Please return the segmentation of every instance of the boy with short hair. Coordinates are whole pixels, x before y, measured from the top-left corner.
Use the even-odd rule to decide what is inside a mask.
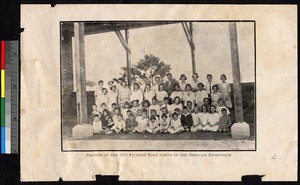
[[[188,110],[188,107],[187,106],[183,106],[183,111],[180,119],[181,121],[182,126],[184,127],[185,131],[190,131],[191,127],[193,123],[193,119],[191,114]]]

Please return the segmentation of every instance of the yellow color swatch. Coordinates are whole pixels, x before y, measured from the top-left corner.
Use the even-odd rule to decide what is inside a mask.
[[[5,98],[5,70],[1,70],[1,98]]]

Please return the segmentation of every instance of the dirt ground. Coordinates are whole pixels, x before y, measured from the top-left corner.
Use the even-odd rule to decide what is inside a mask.
[[[105,135],[106,134],[97,134],[85,139],[72,139],[72,130],[73,126],[67,127],[62,127],[63,137],[63,151],[79,151],[86,150],[84,151],[107,150],[176,150],[200,150],[198,151],[215,150],[227,151],[236,150],[255,150],[255,141],[254,124],[250,124],[250,138],[246,140],[232,140],[230,133],[210,132],[199,132],[193,133],[189,132],[185,132],[177,134],[161,134],[139,133],[125,134],[125,133]]]
[[[122,134],[124,133],[107,135],[103,134],[98,134],[84,140],[139,140],[226,140],[231,139],[230,133],[222,133],[216,132],[218,133],[208,132],[198,132],[194,133],[188,132],[183,132],[185,133],[175,134],[154,134],[146,133]],[[76,124],[76,120],[66,120],[67,124],[63,124],[62,131],[62,135],[63,139],[72,139],[72,129]],[[255,136],[254,127],[254,123],[249,123],[250,129],[250,140],[254,140]]]

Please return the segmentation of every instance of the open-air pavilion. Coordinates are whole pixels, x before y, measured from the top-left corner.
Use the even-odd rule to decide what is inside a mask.
[[[193,73],[197,71],[196,68],[202,66],[196,66],[195,59],[195,50],[197,47],[194,42],[193,33],[193,22],[157,22],[152,21],[148,22],[61,22],[61,74],[63,78],[61,79],[62,87],[62,98],[67,101],[62,101],[62,107],[63,111],[71,96],[71,92],[73,91],[73,71],[75,71],[76,93],[77,124],[82,124],[87,123],[87,104],[86,85],[85,52],[85,45],[84,36],[94,34],[110,32],[115,32],[116,36],[124,48],[126,56],[127,76],[129,87],[131,83],[131,69],[130,71],[131,63],[131,55],[130,40],[134,40],[134,38],[130,37],[130,30],[155,26],[163,26],[169,24],[181,24],[185,34],[187,41],[186,43],[190,46],[191,52],[191,60]],[[230,41],[231,57],[233,80],[234,102],[236,122],[243,122],[244,120],[243,113],[242,98],[238,48],[236,22],[229,22],[229,33]],[[74,42],[74,49],[72,46],[72,39]],[[75,63],[75,67],[73,70],[73,61]],[[120,31],[125,31],[125,34],[124,34]],[[75,56],[74,61],[73,60],[73,55]]]

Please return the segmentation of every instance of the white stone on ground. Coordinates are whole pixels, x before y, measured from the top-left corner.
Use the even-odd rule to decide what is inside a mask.
[[[93,131],[94,131],[93,127],[89,124],[83,124],[81,125],[77,125],[72,128],[72,137],[76,139],[86,138],[89,137],[93,136]]]
[[[246,139],[250,137],[250,129],[249,124],[248,124],[245,122],[241,123],[234,123],[231,128],[231,135],[233,139],[239,139],[241,140]]]

